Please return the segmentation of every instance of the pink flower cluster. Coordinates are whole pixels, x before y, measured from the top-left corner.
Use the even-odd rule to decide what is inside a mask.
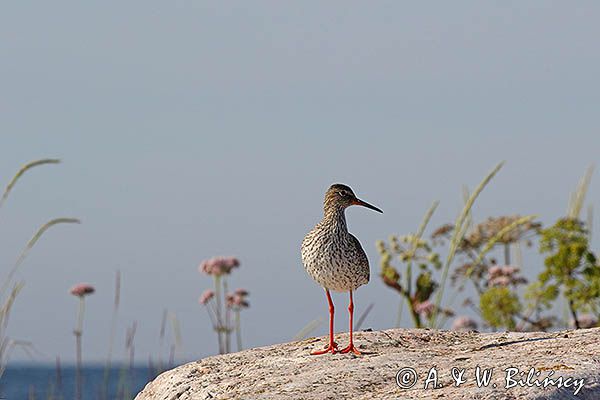
[[[205,305],[213,298],[215,294],[213,290],[209,289],[206,289],[202,294],[199,299],[199,303],[203,305]]]
[[[89,284],[85,283],[80,283],[70,288],[70,293],[75,296],[82,297],[95,292],[95,290],[93,286]]]
[[[476,330],[478,327],[476,321],[471,318],[467,316],[460,316],[455,319],[454,320],[451,327],[451,330],[460,331],[465,331]]]
[[[424,302],[420,302],[415,305],[415,311],[419,314],[429,317],[432,315],[435,309],[435,305],[429,300],[425,300]]]
[[[583,314],[578,317],[578,320],[580,328],[584,329],[591,328],[598,326],[598,321],[597,317],[591,314]],[[575,323],[573,319],[570,322],[571,327],[575,328]]]
[[[224,257],[220,256],[205,260],[201,263],[199,267],[199,271],[205,273],[209,275],[219,276],[224,275],[230,273],[232,269],[237,267],[241,264],[238,259],[234,257]]]
[[[499,286],[506,286],[519,284],[526,283],[526,279],[522,277],[518,277],[517,275],[520,270],[518,267],[512,266],[493,266],[488,269],[488,287]]]
[[[249,308],[249,302],[245,299],[249,294],[249,292],[243,289],[238,289],[232,294],[228,294],[226,298],[227,306],[231,308]]]

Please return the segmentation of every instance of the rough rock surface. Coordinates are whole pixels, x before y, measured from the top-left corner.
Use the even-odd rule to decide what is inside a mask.
[[[383,331],[355,333],[355,341],[362,350],[370,353],[359,357],[347,354],[311,356],[310,351],[321,347],[328,341],[325,337],[253,349],[231,354],[211,357],[186,364],[164,373],[151,382],[137,395],[136,400],[238,399],[451,399],[600,399],[600,328],[547,333],[488,333],[398,329]],[[530,369],[534,368],[536,373],[529,382],[541,381],[549,375],[555,379],[559,377],[585,380],[585,384],[575,397],[576,383],[571,379],[569,387],[549,386],[545,389],[537,387],[519,386],[505,389],[508,367],[518,368],[526,374],[513,378],[525,380]],[[407,367],[415,369],[419,379],[414,387],[406,389],[399,388],[396,380],[398,371]],[[477,367],[494,369],[489,386],[478,388],[474,375]],[[437,371],[439,388],[424,388],[425,381],[433,366]],[[451,372],[453,367],[464,369],[465,382],[456,388]],[[348,337],[344,335],[336,335],[340,347],[345,346]]]

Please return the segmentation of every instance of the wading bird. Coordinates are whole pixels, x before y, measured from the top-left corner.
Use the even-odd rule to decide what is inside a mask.
[[[334,355],[336,352],[345,353],[352,352],[357,355],[361,354],[353,343],[353,292],[360,286],[368,283],[370,274],[368,259],[357,238],[348,232],[345,217],[345,209],[352,205],[360,205],[382,213],[380,209],[357,198],[350,187],[342,184],[334,184],[326,191],[324,203],[324,217],[304,238],[301,248],[303,265],[308,273],[318,284],[324,288],[328,300],[330,317],[329,326],[329,345],[323,350],[315,351],[310,354],[316,355],[330,352]],[[339,351],[334,340],[333,326],[334,322],[334,305],[331,298],[330,290],[341,292],[349,292],[350,300],[348,309],[350,325],[349,336],[349,346]]]

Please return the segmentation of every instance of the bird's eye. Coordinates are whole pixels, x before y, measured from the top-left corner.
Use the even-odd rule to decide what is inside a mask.
[[[342,197],[346,196],[345,195],[345,193],[340,191],[340,192],[337,193]]]

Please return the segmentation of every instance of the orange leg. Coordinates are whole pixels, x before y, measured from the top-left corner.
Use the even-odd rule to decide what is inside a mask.
[[[349,345],[345,348],[341,350],[340,349],[340,353],[347,353],[352,352],[357,355],[361,355],[361,353],[353,344],[353,310],[354,312],[353,298],[352,291],[350,291],[350,301],[348,309],[349,311],[349,319],[350,323],[348,324],[350,325],[349,332]]]
[[[329,326],[330,336],[329,344],[327,348],[323,350],[314,351],[309,354],[313,355],[317,355],[324,354],[330,352],[334,355],[337,351],[337,344],[334,340],[334,306],[328,289],[325,289],[329,306],[330,322]]]

